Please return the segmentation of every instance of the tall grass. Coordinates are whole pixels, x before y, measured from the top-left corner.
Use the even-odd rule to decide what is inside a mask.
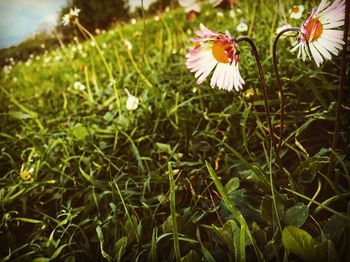
[[[233,36],[240,36],[235,27],[243,18],[249,25],[249,32],[258,47],[269,94],[268,100],[272,125],[277,131],[279,123],[279,99],[272,65],[271,40],[281,18],[280,8],[287,10],[294,1],[277,6],[273,1],[260,1],[253,5],[248,1],[239,1],[233,19],[225,9],[223,17],[218,17],[215,10],[207,5],[195,21],[187,21],[182,10],[174,10],[161,16],[160,22],[150,18],[132,25],[121,25],[89,41],[74,44],[14,66],[9,74],[1,73],[0,86],[1,119],[0,130],[0,203],[1,209],[0,236],[0,257],[6,261],[31,260],[38,261],[54,259],[65,261],[83,260],[150,261],[179,260],[183,261],[262,260],[295,260],[314,249],[328,260],[349,258],[349,188],[348,125],[348,116],[343,116],[343,137],[335,154],[334,180],[326,177],[335,113],[335,99],[339,76],[339,57],[317,69],[311,62],[302,63],[290,49],[291,39],[287,37],[279,43],[279,57],[285,100],[284,136],[280,153],[284,168],[280,169],[269,147],[270,142],[268,124],[265,118],[263,94],[259,87],[258,72],[248,46],[240,45],[241,73],[246,82],[246,89],[239,94],[211,89],[207,82],[197,87],[194,77],[184,67],[184,55],[191,46],[189,39],[201,21],[214,30],[229,30]],[[137,111],[128,111],[125,106],[128,98],[124,88],[141,100]],[[306,239],[317,246],[295,250],[299,240]],[[132,43],[132,51],[124,47],[124,39]],[[78,81],[86,87],[79,90],[74,83]],[[300,22],[289,20],[297,27]],[[310,11],[311,4],[305,4]]]

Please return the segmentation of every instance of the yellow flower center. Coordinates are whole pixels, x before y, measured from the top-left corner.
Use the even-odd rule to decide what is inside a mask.
[[[318,19],[312,19],[305,27],[305,28],[308,32],[305,36],[305,38],[309,41],[311,37],[311,39],[312,43],[313,42],[317,40],[319,38],[323,31],[323,27],[321,23]]]
[[[229,59],[227,52],[225,51],[229,46],[231,44],[227,43],[224,43],[219,40],[218,40],[214,42],[212,48],[212,53],[215,59],[219,62],[224,63],[228,63],[230,62]]]
[[[294,13],[298,13],[299,11],[299,7],[298,6],[294,6],[292,9],[293,14]]]

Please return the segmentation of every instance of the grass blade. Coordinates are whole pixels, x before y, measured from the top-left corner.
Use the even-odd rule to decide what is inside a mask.
[[[168,170],[170,187],[170,191],[169,200],[170,204],[171,218],[173,230],[174,246],[176,261],[181,261],[181,257],[180,250],[178,233],[177,222],[176,213],[175,194],[175,182],[173,176],[173,172],[170,161],[169,163],[168,161]]]

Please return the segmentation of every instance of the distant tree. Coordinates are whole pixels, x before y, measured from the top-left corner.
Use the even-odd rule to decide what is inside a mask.
[[[81,24],[91,32],[94,32],[96,28],[101,29],[106,29],[114,23],[118,21],[124,21],[129,19],[129,6],[127,0],[68,0],[68,6],[63,8],[61,11],[61,17],[68,12],[70,8],[75,7],[79,8],[81,11],[79,15],[79,20]],[[63,31],[60,26],[59,27],[59,31]]]
[[[171,0],[158,0],[156,1],[150,5],[148,9],[149,13],[155,14],[156,13],[164,11],[165,8],[170,6],[172,2]]]

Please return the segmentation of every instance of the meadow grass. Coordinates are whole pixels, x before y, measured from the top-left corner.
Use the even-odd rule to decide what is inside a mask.
[[[187,21],[182,9],[163,14],[158,22],[150,18],[132,25],[119,25],[94,39],[74,43],[66,47],[16,65],[9,74],[1,74],[0,88],[1,115],[0,134],[0,202],[2,218],[0,224],[0,255],[4,261],[50,261],[146,261],[223,261],[228,259],[237,261],[315,259],[326,261],[341,260],[350,256],[349,192],[350,182],[347,137],[349,118],[344,116],[343,142],[336,153],[336,163],[332,178],[326,176],[335,117],[335,99],[339,78],[339,57],[318,68],[310,61],[304,63],[289,51],[293,37],[284,38],[279,44],[279,65],[286,98],[285,135],[281,150],[283,169],[277,166],[270,145],[269,131],[265,115],[263,98],[255,62],[248,45],[240,43],[240,71],[246,82],[245,90],[237,94],[210,88],[208,81],[199,86],[184,65],[184,56],[192,46],[189,39],[202,21],[209,28],[221,31],[229,30],[233,36],[243,35],[235,30],[235,25],[244,20],[250,25],[247,34],[255,40],[261,58],[269,94],[269,103],[273,126],[279,127],[279,99],[272,64],[272,46],[277,26],[282,18],[278,5],[272,1],[241,1],[232,18],[226,9],[223,17],[217,17],[217,11],[207,6],[194,21]],[[125,106],[128,96],[124,88],[140,99],[139,109],[129,112]],[[86,87],[82,91],[73,86],[78,80]],[[132,50],[126,49],[125,40],[131,41]],[[292,25],[299,26],[299,21],[288,20]],[[310,10],[311,3],[304,6]]]

